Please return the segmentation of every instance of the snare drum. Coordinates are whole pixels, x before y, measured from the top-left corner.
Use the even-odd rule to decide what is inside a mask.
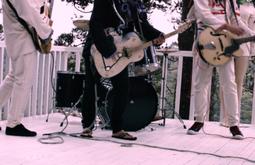
[[[157,112],[158,102],[158,98],[155,90],[151,84],[142,78],[140,77],[130,77],[129,79],[130,83],[129,100],[125,111],[123,115],[123,129],[127,131],[136,131],[141,129],[145,127],[149,124],[150,124]],[[110,115],[111,117],[111,111],[114,100],[113,99],[112,93],[110,90],[108,94],[103,93],[107,91],[104,90],[100,95],[101,96],[105,96],[105,98],[103,99],[98,99],[100,100],[99,107],[99,111],[98,111],[102,116],[103,117],[105,122],[110,124],[109,117]],[[107,101],[107,104],[104,104],[100,101],[104,101],[103,100]]]

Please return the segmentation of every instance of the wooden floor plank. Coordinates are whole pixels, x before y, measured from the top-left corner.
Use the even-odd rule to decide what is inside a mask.
[[[233,139],[209,135],[202,132],[195,136],[186,135],[186,131],[177,119],[166,119],[166,126],[160,126],[161,121],[156,122],[143,129],[131,133],[139,138],[137,141],[133,142],[111,138],[111,130],[102,130],[99,126],[93,133],[94,138],[91,140],[72,137],[68,135],[60,135],[65,141],[61,144],[43,144],[37,141],[44,133],[59,132],[64,128],[59,126],[63,119],[63,115],[59,114],[50,115],[49,122],[45,122],[46,116],[25,118],[23,124],[29,128],[38,132],[38,136],[34,138],[27,138],[7,136],[4,133],[5,121],[0,122],[3,129],[0,134],[0,150],[1,164],[12,165],[43,165],[47,164],[64,165],[104,165],[102,164],[121,165],[129,164],[136,165],[174,165],[213,164],[243,164],[248,165],[252,163],[244,160],[220,158],[216,156],[206,154],[206,153],[215,154],[221,156],[227,155],[232,156],[237,156],[249,159],[255,161],[255,143],[254,139],[246,139],[241,141],[231,140]],[[228,129],[220,127],[217,122],[207,122],[205,128],[207,132],[224,135],[230,137]],[[69,117],[69,126],[63,131],[66,133],[80,133],[82,129],[80,121],[82,120],[77,117]],[[249,128],[245,128],[243,132],[248,136],[255,137],[254,130],[254,126],[250,126]],[[188,128],[191,124],[192,126],[193,121],[184,121]]]

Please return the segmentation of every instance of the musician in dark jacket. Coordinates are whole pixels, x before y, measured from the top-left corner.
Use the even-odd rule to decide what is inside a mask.
[[[146,41],[153,40],[154,45],[160,45],[165,41],[164,36],[161,32],[152,27],[147,20],[145,8],[140,0],[95,0],[89,26],[89,33],[84,47],[83,54],[85,61],[86,72],[85,85],[82,103],[82,125],[84,129],[81,136],[86,137],[92,137],[92,129],[94,128],[94,124],[96,113],[96,105],[95,100],[96,94],[95,89],[95,84],[99,84],[100,78],[93,61],[91,57],[90,48],[93,43],[104,58],[111,58],[116,52],[116,46],[112,37],[108,32],[112,30],[112,29],[123,36],[130,32],[136,32],[140,35],[142,40]],[[122,116],[127,104],[129,87],[128,69],[126,68],[116,75],[110,78],[113,89],[112,93],[114,98],[114,102],[112,106],[112,111],[111,115],[112,137],[128,140],[136,140],[136,138],[123,130],[122,125]]]

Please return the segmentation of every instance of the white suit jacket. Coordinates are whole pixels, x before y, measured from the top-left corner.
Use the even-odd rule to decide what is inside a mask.
[[[14,60],[18,55],[23,54],[31,53],[31,52],[35,51],[35,48],[30,35],[17,19],[13,11],[9,6],[6,0],[2,0],[3,14],[3,24],[4,28],[5,40],[7,51],[8,56],[9,56]],[[42,39],[46,39],[49,38],[53,31],[51,27],[44,21],[43,20],[40,14],[40,10],[37,9],[39,9],[37,0],[9,0],[12,4],[16,10],[19,16],[20,17],[26,21],[27,23],[35,28],[38,34]]]
[[[195,15],[197,19],[198,27],[201,28],[202,28],[203,25],[208,25],[216,29],[218,28],[226,22],[224,7],[220,5],[215,5],[211,4],[210,5],[208,0],[196,0],[195,2],[194,0]],[[246,24],[244,23],[243,22],[240,17],[240,12],[235,1],[236,0],[234,0],[235,10],[237,16],[238,22],[238,26],[240,26],[245,31],[246,35],[250,36],[255,34],[252,30],[248,28]],[[226,4],[227,18],[230,23],[235,25],[237,24],[234,16],[232,12],[231,11],[230,3],[229,0],[228,0]]]

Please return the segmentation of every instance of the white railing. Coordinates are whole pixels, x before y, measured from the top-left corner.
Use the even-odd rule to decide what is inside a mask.
[[[68,47],[64,47],[54,46],[52,55],[47,55],[37,54],[37,64],[36,77],[32,89],[29,102],[25,116],[30,116],[41,115],[49,113],[54,109],[55,105],[54,97],[55,97],[53,88],[55,85],[58,70],[59,71],[67,71],[68,57],[73,54],[75,58],[75,72],[80,72],[81,61],[82,55],[81,57],[82,48]],[[165,78],[167,81],[167,77],[172,75],[167,75],[168,65],[168,58],[174,56],[178,58],[177,71],[175,99],[175,111],[179,112],[180,103],[181,87],[181,81],[183,65],[183,57],[192,57],[191,52],[187,51],[181,51],[177,52],[169,52],[167,56],[163,56],[163,60],[162,73],[166,72]],[[6,55],[5,46],[3,43],[0,43],[0,84],[3,79],[7,73],[10,65],[10,61]],[[0,112],[0,120],[6,120],[9,104],[8,103]],[[252,114],[252,124],[255,124],[255,99],[253,95]],[[191,96],[190,115],[190,119],[194,119],[193,96],[192,94]],[[166,89],[162,80],[161,85],[161,96]],[[163,103],[161,98],[159,102],[160,109],[163,109],[165,105],[164,100]],[[158,53],[158,55],[162,56],[162,53]],[[165,58],[165,63],[163,62]]]
[[[52,86],[55,86],[56,77],[57,75],[57,71],[67,71],[68,57],[74,54],[75,58],[75,72],[80,72],[81,56],[82,48],[74,48],[54,46],[53,48],[53,52],[51,55],[47,55],[37,54],[37,66],[35,79],[33,85],[30,96],[29,103],[25,112],[25,116],[30,116],[41,115],[46,114],[52,112],[55,105],[54,104],[55,95]],[[9,58],[6,56],[5,45],[2,43],[0,43],[0,84],[9,70],[10,62]],[[6,120],[9,107],[9,103],[5,106],[4,106],[0,112],[0,120]]]

